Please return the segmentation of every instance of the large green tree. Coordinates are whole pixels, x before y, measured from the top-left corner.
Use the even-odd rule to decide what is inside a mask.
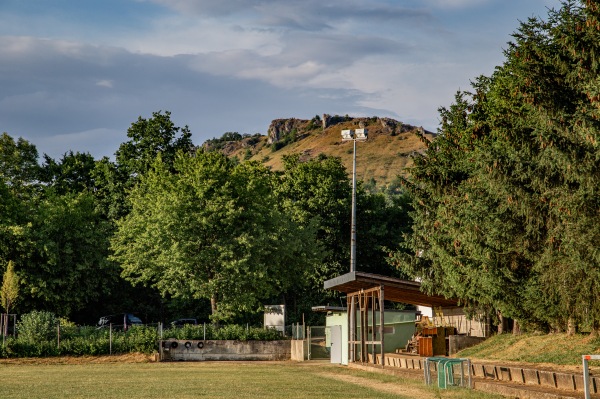
[[[98,301],[101,296],[108,294],[115,284],[115,280],[119,275],[115,265],[107,260],[108,251],[109,223],[96,211],[94,198],[89,192],[61,195],[49,193],[39,202],[35,216],[23,230],[23,243],[19,261],[19,268],[23,284],[23,301],[26,308],[49,310],[61,316],[68,316]]]
[[[307,317],[313,316],[311,306],[330,303],[340,305],[340,299],[335,292],[323,290],[324,281],[349,272],[351,207],[351,182],[346,169],[339,158],[322,156],[302,162],[298,154],[284,157],[284,169],[280,174],[276,190],[279,197],[279,204],[285,212],[289,213],[297,223],[306,226],[314,225],[317,230],[317,240],[326,251],[326,255],[321,262],[313,265],[308,274],[310,284],[304,288],[290,290],[286,295],[290,311],[300,320],[303,312]],[[357,191],[357,271],[388,275],[399,273],[387,264],[388,252],[383,248],[397,248],[402,234],[409,228],[407,197],[393,193],[367,193],[360,184]]]
[[[302,284],[306,268],[319,260],[320,251],[310,227],[301,227],[278,209],[276,199],[273,194],[274,176],[269,170],[255,163],[238,164],[219,153],[198,151],[193,157],[180,153],[173,164],[173,170],[159,158],[153,169],[141,177],[140,184],[133,189],[130,196],[131,212],[118,222],[118,230],[112,242],[113,258],[123,266],[123,276],[131,281],[156,287],[164,295],[211,300],[213,321],[228,320],[240,313],[257,311],[263,300],[275,297],[294,284]]]
[[[45,184],[47,188],[52,188],[54,192],[59,194],[74,193],[78,193],[88,189],[92,193],[95,188],[95,183],[93,178],[93,174],[96,167],[96,162],[92,155],[88,153],[83,153],[70,151],[66,153],[57,161],[44,154],[44,162],[41,168],[41,179]]]
[[[38,152],[36,147],[28,141],[22,138],[16,140],[5,132],[0,135],[0,177],[5,184],[9,185],[14,193],[22,196],[31,192],[37,182],[39,177]]]
[[[171,113],[167,111],[152,112],[152,117],[148,118],[139,117],[127,130],[127,136],[129,140],[121,144],[115,154],[115,162],[111,161],[106,157],[99,161],[92,176],[96,187],[96,192],[101,208],[110,220],[116,220],[126,215],[129,211],[126,198],[129,192],[138,182],[141,176],[149,170],[159,154],[163,162],[172,172],[174,161],[178,152],[190,154],[195,150],[191,138],[191,133],[188,127],[178,127],[171,119]]]
[[[599,287],[600,255],[595,247],[600,240],[599,208],[600,166],[598,161],[600,132],[600,67],[597,56],[600,52],[599,10],[596,2],[568,1],[558,10],[550,10],[547,21],[532,18],[522,23],[505,53],[507,59],[490,78],[482,77],[475,81],[473,93],[460,93],[450,109],[442,109],[441,136],[430,144],[425,156],[417,158],[411,181],[407,183],[415,199],[414,233],[409,244],[414,254],[411,258],[397,256],[396,261],[410,274],[420,278],[429,290],[460,298],[465,302],[483,304],[508,316],[536,326],[556,329],[573,328],[578,324],[596,329],[600,320]]]

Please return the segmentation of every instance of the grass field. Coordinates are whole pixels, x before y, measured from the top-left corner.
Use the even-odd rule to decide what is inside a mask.
[[[490,399],[501,397],[462,389],[439,390],[424,386],[422,382],[414,380],[405,380],[397,377],[357,371],[321,363],[265,362],[192,362],[160,363],[114,362],[106,363],[81,360],[60,360],[39,362],[17,361],[0,363],[0,399],[103,398],[177,398],[181,399],[194,398],[359,398],[409,398],[432,399],[438,398],[467,399]]]

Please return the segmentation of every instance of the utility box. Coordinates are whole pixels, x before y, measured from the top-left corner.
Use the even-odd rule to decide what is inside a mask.
[[[265,305],[264,316],[264,328],[274,328],[282,333],[282,335],[285,335],[285,305]]]

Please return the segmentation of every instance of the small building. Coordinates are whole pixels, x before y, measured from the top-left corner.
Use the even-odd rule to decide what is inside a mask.
[[[331,362],[335,363],[348,364],[348,332],[349,322],[347,309],[343,307],[317,306],[312,308],[313,311],[323,312],[327,312],[326,319],[326,347],[331,348]],[[385,352],[393,352],[398,349],[405,348],[407,343],[415,332],[415,326],[417,310],[394,310],[386,309],[384,313],[383,333],[386,337],[384,347]],[[375,324],[371,314],[367,315],[367,327],[370,334],[374,325],[376,326],[381,324],[379,313],[375,313]],[[359,327],[361,325],[360,315],[357,314]],[[360,328],[357,331],[359,336],[361,335]]]
[[[354,271],[326,281],[323,288],[341,292],[347,294],[346,322],[342,319],[336,321],[332,318],[331,323],[339,323],[347,328],[340,331],[341,337],[342,363],[359,361],[366,364],[371,359],[381,358],[381,364],[385,364],[385,353],[390,351],[391,347],[396,345],[396,339],[389,334],[391,325],[386,320],[390,311],[384,311],[384,301],[397,302],[435,309],[434,321],[450,326],[452,322],[459,334],[486,336],[488,328],[469,321],[455,299],[450,299],[440,296],[423,293],[419,282],[402,280],[397,278],[361,272]],[[332,342],[332,355],[336,342]],[[387,344],[386,340],[391,340],[392,344]],[[343,351],[347,347],[347,354]]]

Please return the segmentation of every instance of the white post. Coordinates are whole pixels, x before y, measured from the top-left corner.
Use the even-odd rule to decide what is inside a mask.
[[[582,356],[583,368],[584,389],[585,395],[585,399],[589,399],[591,398],[590,389],[589,368],[588,361],[591,360],[600,360],[600,355],[584,355]]]

